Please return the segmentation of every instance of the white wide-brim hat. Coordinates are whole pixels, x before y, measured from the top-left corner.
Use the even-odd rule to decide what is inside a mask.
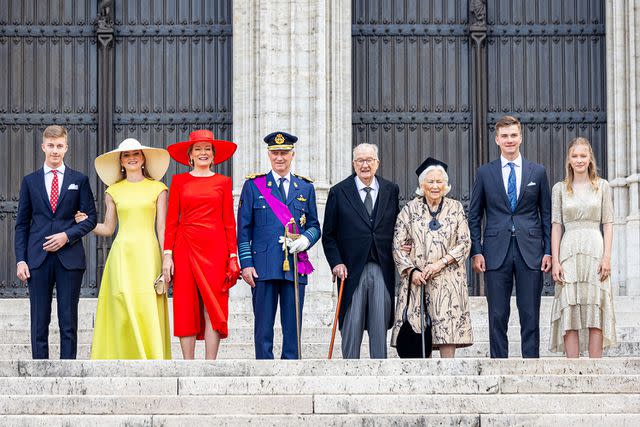
[[[120,143],[118,148],[97,157],[94,162],[96,171],[101,180],[108,186],[112,185],[122,179],[120,156],[122,152],[139,150],[143,152],[145,157],[145,161],[144,166],[148,173],[153,179],[158,180],[162,179],[168,169],[170,162],[170,156],[167,150],[163,149],[150,147],[142,145],[139,141],[133,138],[127,138]]]

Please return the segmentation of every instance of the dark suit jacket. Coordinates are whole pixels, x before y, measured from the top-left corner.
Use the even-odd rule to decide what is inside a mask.
[[[60,190],[56,213],[52,212],[44,181],[44,172],[42,168],[24,177],[21,184],[18,210],[15,228],[15,250],[16,262],[25,261],[30,269],[38,268],[44,261],[48,253],[42,249],[46,236],[65,231],[70,241],[56,253],[63,266],[67,269],[85,269],[85,255],[81,238],[95,228],[97,222],[96,211],[94,200],[87,176],[79,172],[73,170],[67,166]],[[87,219],[79,223],[75,222],[74,216],[77,211],[82,211],[88,215]]]
[[[395,287],[395,266],[392,254],[392,244],[396,219],[399,212],[399,186],[378,176],[379,190],[375,208],[375,221],[371,222],[356,187],[354,174],[332,187],[329,192],[325,213],[322,235],[322,241],[325,255],[332,269],[339,264],[345,264],[348,270],[348,277],[345,282],[339,320],[341,325],[347,308],[351,302],[352,296],[358,284],[372,245],[375,244],[376,253],[382,270],[387,291],[393,304]],[[387,326],[392,327],[393,319],[393,308]]]
[[[471,255],[484,254],[487,270],[498,269],[503,263],[509,246],[512,222],[515,226],[515,231],[518,247],[529,269],[540,269],[543,255],[551,254],[550,241],[551,215],[551,198],[549,185],[545,169],[542,165],[531,162],[522,158],[522,181],[515,212],[511,212],[507,194],[504,188],[500,158],[478,168],[469,209],[469,225],[472,243]],[[483,240],[481,231],[483,217],[487,220]]]

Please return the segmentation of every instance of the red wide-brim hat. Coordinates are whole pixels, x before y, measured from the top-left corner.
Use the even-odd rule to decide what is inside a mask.
[[[171,157],[176,161],[184,165],[190,166],[188,151],[193,144],[201,142],[208,142],[213,145],[215,152],[213,164],[218,164],[230,159],[238,147],[235,143],[228,141],[215,139],[212,131],[206,130],[197,130],[190,133],[188,141],[184,141],[173,144],[167,147],[167,149]]]

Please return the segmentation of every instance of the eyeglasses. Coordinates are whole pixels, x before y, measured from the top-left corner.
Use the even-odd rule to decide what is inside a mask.
[[[365,163],[370,165],[375,163],[378,159],[371,158],[367,158],[365,159],[355,159],[354,162],[359,165],[361,166],[365,164]]]

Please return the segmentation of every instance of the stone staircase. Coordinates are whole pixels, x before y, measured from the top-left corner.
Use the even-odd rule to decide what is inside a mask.
[[[230,337],[222,343],[219,360],[215,361],[34,361],[30,361],[28,300],[0,300],[0,425],[5,426],[267,426],[411,426],[415,425],[438,426],[640,426],[640,357],[640,324],[639,297],[617,297],[616,302],[619,346],[608,353],[610,357],[599,360],[566,360],[546,352],[549,333],[548,321],[552,300],[544,297],[542,307],[542,360],[488,360],[487,308],[484,298],[471,298],[471,313],[474,327],[475,345],[458,351],[458,360],[398,360],[394,349],[389,349],[389,360],[340,360],[340,335],[335,339],[334,360],[326,360],[336,298],[329,293],[310,292],[306,297],[303,332],[303,361],[254,361],[251,304],[248,296],[234,295],[230,303]],[[89,356],[96,299],[82,299],[80,306],[79,357]],[[509,331],[513,356],[519,356],[519,331],[515,301]],[[51,332],[51,356],[57,356],[59,335],[54,307]],[[178,341],[173,338],[173,357],[181,357]],[[279,352],[279,328],[276,328],[276,356]],[[199,343],[197,357],[203,358],[203,347]],[[363,357],[368,355],[365,338]]]
[[[406,426],[413,425],[468,426],[560,425],[565,426],[640,426],[640,358],[611,358],[594,361],[585,359],[572,361],[560,358],[533,360],[512,359],[504,360],[462,358],[450,360],[339,360],[265,361],[244,360],[188,361],[0,361],[0,425],[23,426],[113,425],[132,426],[296,426],[300,425],[323,426]]]
[[[323,359],[327,357],[336,298],[329,292],[309,292],[305,299],[302,336],[303,346],[303,358],[308,359]],[[26,299],[6,300],[0,300],[0,329],[4,338],[0,341],[0,360],[30,359],[29,305]],[[222,342],[219,354],[220,359],[254,359],[253,332],[253,318],[250,296],[235,295],[230,301],[229,338]],[[640,297],[615,297],[618,340],[620,345],[607,351],[606,356],[640,356],[640,306]],[[457,351],[457,357],[489,357],[489,339],[486,301],[484,297],[472,297],[469,302],[474,333],[474,345]],[[89,359],[96,305],[96,299],[82,299],[79,308],[79,320],[78,359]],[[553,297],[543,297],[541,311],[541,357],[561,356],[547,350],[550,332],[550,314]],[[513,298],[511,320],[509,329],[510,351],[511,356],[520,356],[519,324],[516,305]],[[50,354],[53,359],[59,354],[59,335],[57,329],[57,316],[54,302],[50,340]],[[277,314],[274,353],[278,358],[281,346],[281,331],[279,327],[279,314]],[[178,338],[172,337],[172,354],[175,359],[181,358]],[[341,358],[340,334],[338,331],[334,348],[334,358]],[[202,358],[204,354],[203,342],[199,342],[196,349],[196,357]],[[365,334],[361,357],[368,357],[367,339]],[[389,357],[396,357],[395,349],[389,348]]]

